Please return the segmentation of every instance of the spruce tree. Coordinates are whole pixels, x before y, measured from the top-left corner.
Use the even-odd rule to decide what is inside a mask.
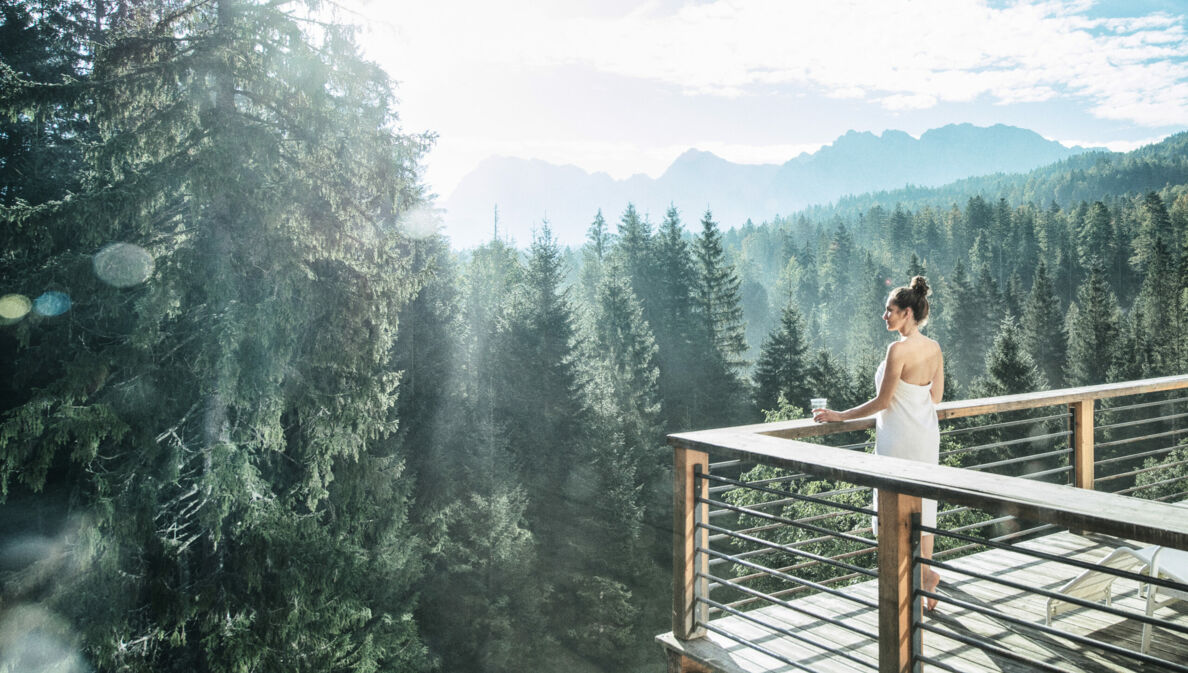
[[[613,268],[600,285],[591,328],[596,354],[601,362],[602,378],[610,388],[613,411],[610,415],[626,451],[636,456],[640,473],[656,471],[659,467],[656,449],[662,438],[656,345],[650,327],[644,319],[641,307],[620,269]]]
[[[620,219],[613,249],[613,255],[616,261],[626,273],[633,292],[643,306],[645,318],[656,324],[654,291],[657,286],[657,267],[655,256],[653,236],[650,223],[638,214],[633,204],[629,204]]]
[[[906,252],[913,249],[913,242],[911,216],[898,202],[891,216],[888,231],[891,251],[898,256]]]
[[[1064,368],[1067,339],[1059,302],[1047,270],[1046,264],[1041,261],[1036,270],[1033,285],[1023,307],[1020,325],[1023,347],[1049,384],[1058,388],[1064,385]]]
[[[1078,235],[1078,242],[1081,263],[1086,267],[1090,267],[1095,264],[1105,264],[1111,262],[1113,258],[1112,249],[1114,234],[1109,209],[1100,201],[1095,201],[1082,221]]]
[[[1183,309],[1180,304],[1180,293],[1179,280],[1171,253],[1161,238],[1157,238],[1151,252],[1145,268],[1146,273],[1140,290],[1127,321],[1134,324],[1135,348],[1146,353],[1142,377],[1166,376],[1178,373],[1182,361],[1181,342],[1183,331]]]
[[[1023,335],[1015,318],[1009,315],[1002,319],[997,333],[985,360],[985,375],[975,387],[974,395],[989,397],[1016,394],[1047,389],[1047,382],[1025,347]]]
[[[1068,347],[1065,379],[1066,385],[1077,386],[1105,383],[1116,358],[1119,333],[1120,314],[1115,297],[1111,291],[1100,267],[1093,267],[1089,277],[1078,290],[1076,301],[1070,307],[1066,316],[1066,328],[1068,335]]]
[[[712,218],[711,212],[707,210],[701,221],[702,230],[696,242],[697,280],[695,295],[702,331],[708,335],[718,355],[733,373],[747,366],[743,357],[747,349],[741,304],[740,288],[741,282],[733,266],[726,257],[717,223]]]
[[[583,297],[587,304],[592,304],[595,300],[598,286],[601,281],[603,266],[611,251],[611,245],[613,240],[600,208],[587,231],[587,243],[582,249],[581,283]]]
[[[21,72],[7,77],[2,103],[7,113],[37,118],[49,109],[85,111],[95,129],[73,198],[20,204],[7,214],[22,232],[51,231],[55,247],[22,242],[28,267],[52,270],[45,279],[75,298],[67,320],[25,321],[18,361],[54,362],[0,419],[0,475],[8,498],[71,493],[68,508],[79,515],[78,575],[63,582],[47,605],[76,622],[87,657],[103,670],[420,670],[430,663],[411,616],[421,548],[406,519],[412,484],[395,431],[399,375],[391,359],[399,311],[415,290],[402,223],[422,199],[415,170],[425,141],[398,133],[391,84],[379,69],[360,60],[348,29],[328,24],[316,35],[277,5],[222,0],[200,3],[140,3],[132,11],[82,17],[93,24],[94,67],[71,82],[40,82]],[[82,328],[63,340],[70,324]]]
[[[780,326],[764,340],[754,376],[756,405],[762,412],[777,409],[781,397],[791,404],[807,410],[809,397],[815,394],[809,387],[809,348],[804,332],[803,319],[794,304],[789,303],[782,312]]]
[[[664,426],[669,431],[692,428],[702,414],[696,403],[699,365],[711,357],[712,345],[708,335],[695,328],[696,312],[694,294],[697,278],[695,263],[676,208],[670,208],[656,236],[655,249],[658,282],[655,288],[655,322],[651,323],[658,349],[659,386]]]
[[[985,361],[985,374],[977,379],[970,387],[970,395],[974,397],[993,397],[1038,391],[1047,388],[1047,382],[1023,346],[1023,340],[1016,319],[1008,314],[1002,321]],[[993,451],[993,460],[1006,460],[1030,454],[1034,450],[1030,443],[1021,443],[1017,441],[1029,436],[1033,437],[1052,433],[1056,428],[1042,420],[1033,424],[986,430],[979,441],[987,443],[1004,443]],[[999,468],[1009,474],[1021,474],[1028,470],[1038,470],[1037,466],[1007,465]],[[975,423],[995,424],[1001,420],[1000,415],[995,414],[973,420]],[[1039,415],[1033,410],[1024,415]]]
[[[846,409],[864,402],[869,397],[863,397],[858,384],[842,362],[841,362],[826,349],[818,349],[814,355],[809,366],[807,388],[811,391],[810,395],[816,397],[824,397],[828,399],[830,408],[837,409]],[[869,375],[873,378],[874,373],[872,369]]]
[[[983,325],[987,314],[981,293],[969,279],[963,263],[959,260],[949,285],[948,300],[945,318],[945,331],[948,338],[947,349],[956,377],[963,382],[971,381],[980,371],[986,350],[987,337]]]
[[[1135,237],[1132,242],[1132,255],[1130,259],[1131,265],[1140,272],[1144,272],[1154,255],[1156,242],[1161,239],[1166,242],[1177,240],[1176,232],[1172,229],[1170,216],[1159,194],[1155,192],[1149,192],[1143,197],[1140,207],[1138,227]]]

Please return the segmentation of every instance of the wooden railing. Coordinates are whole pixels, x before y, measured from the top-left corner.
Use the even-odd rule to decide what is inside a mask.
[[[709,548],[709,534],[704,524],[709,518],[707,481],[699,476],[710,472],[710,455],[802,472],[821,478],[878,489],[879,671],[908,672],[918,666],[920,639],[912,608],[919,605],[919,562],[913,562],[913,551],[918,546],[921,498],[925,497],[1001,515],[1179,549],[1188,549],[1188,515],[1171,504],[1094,491],[1094,412],[1096,401],[1188,388],[1188,375],[1008,396],[947,402],[937,406],[941,421],[1066,404],[1070,414],[1071,484],[1075,487],[945,466],[938,466],[809,443],[804,439],[873,428],[873,418],[821,425],[807,419],[669,435],[674,451],[674,574],[673,637],[684,642],[705,637],[709,616],[706,597],[707,554],[698,552]],[[676,670],[706,670],[699,664],[682,669],[678,660]]]

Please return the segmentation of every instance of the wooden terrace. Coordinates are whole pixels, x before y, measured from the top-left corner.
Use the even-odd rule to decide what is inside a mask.
[[[1188,584],[1139,567],[1111,570],[1095,565],[1117,547],[1188,549],[1188,511],[1174,503],[1188,498],[1184,461],[1175,458],[1188,429],[1179,419],[1188,416],[1188,375],[1004,397],[943,403],[937,411],[950,437],[941,449],[955,460],[981,454],[992,458],[970,467],[929,466],[854,450],[806,442],[810,436],[850,436],[874,426],[871,419],[823,425],[804,420],[672,435],[676,463],[673,631],[659,636],[672,672],[865,671],[1188,671],[1188,599],[1149,609],[1139,583],[1157,588],[1152,598],[1188,596]],[[939,547],[932,562],[919,558],[920,497],[935,497],[945,508],[934,532]],[[1061,594],[1073,577],[1097,574],[1112,581],[1112,603]],[[853,499],[868,486],[878,489],[878,536],[871,535],[867,510]],[[943,577],[935,595],[920,590],[920,569],[933,564]],[[1070,610],[1047,620],[1049,602],[1063,599]],[[939,599],[938,609],[925,615],[919,606],[926,594]],[[824,493],[803,486],[811,481],[838,486]],[[1155,487],[1166,501],[1136,498]],[[756,475],[747,469],[755,465],[781,469]],[[971,439],[984,428],[993,441]],[[742,497],[747,488],[762,497]]]

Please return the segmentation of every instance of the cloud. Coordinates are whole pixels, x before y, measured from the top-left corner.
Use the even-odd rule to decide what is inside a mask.
[[[936,97],[926,94],[895,94],[880,99],[880,103],[889,110],[896,111],[926,109],[934,106],[937,102]]]
[[[979,99],[1002,104],[1043,101],[1066,96],[1080,100],[1098,117],[1150,126],[1178,125],[1188,118],[1188,39],[1185,16],[1160,13],[1118,18],[1093,18],[1093,3],[1083,0],[1051,0],[990,5],[986,0],[720,0],[668,8],[654,1],[619,16],[564,14],[519,0],[496,3],[467,3],[443,1],[428,9],[397,3],[408,26],[401,34],[410,45],[405,59],[436,59],[441,76],[474,60],[510,68],[543,69],[575,64],[606,73],[650,81],[690,94],[730,97],[766,94],[774,88],[812,90],[831,97],[866,98],[894,111]],[[447,28],[423,31],[420,24]]]

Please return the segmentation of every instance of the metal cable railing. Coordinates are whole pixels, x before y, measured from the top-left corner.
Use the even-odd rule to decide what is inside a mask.
[[[877,611],[878,603],[864,586],[878,587],[877,542],[873,537],[870,486],[845,481],[832,472],[778,467],[744,455],[708,464],[708,473],[696,473],[692,506],[705,510],[696,516],[697,539],[693,577],[705,587],[692,601],[700,607],[692,626],[740,643],[797,670],[813,670],[812,657],[839,657],[862,668],[878,668],[878,634],[858,617],[866,611]],[[941,463],[977,472],[1066,485],[1096,485],[1097,489],[1173,503],[1188,497],[1188,455],[1176,454],[1188,444],[1188,397],[1145,392],[1124,406],[1105,396],[1089,399],[1090,437],[1099,450],[1087,463],[1093,468],[1086,478],[1081,455],[1084,416],[1062,397],[1058,407],[1012,403],[979,415],[943,415]],[[1092,562],[1031,549],[1029,543],[1068,529],[1028,512],[993,512],[961,501],[941,503],[937,527],[918,526],[913,530],[933,535],[936,547],[931,559],[916,558],[914,566],[934,568],[953,577],[1032,597],[1030,601],[1057,600],[1162,634],[1159,638],[1188,636],[1188,627],[1134,610],[1133,600],[1114,606],[1062,594],[1051,586],[1018,581],[962,560],[991,550],[1017,552],[1035,561],[1068,568],[1069,576],[1100,568]],[[915,586],[913,601],[934,597],[967,614],[976,615],[1065,648],[1086,648],[1157,670],[1188,671],[1187,665],[1165,657],[1162,648],[1151,654],[1063,626],[1038,623],[1008,602],[980,601],[949,591],[927,591]],[[972,632],[955,632],[937,623],[915,621],[915,630],[1041,670],[1069,670],[1059,660],[1014,649]],[[773,609],[851,634],[855,640],[839,651],[835,637],[818,637],[813,628],[778,617]],[[1188,585],[1131,572],[1104,569],[1122,582],[1139,583],[1188,594]],[[778,640],[739,638],[739,633],[714,625],[721,618],[757,627]],[[919,650],[913,660],[944,670],[968,670]],[[870,451],[874,441],[849,441],[833,447],[855,452]],[[793,641],[801,648],[795,656],[777,639]],[[992,409],[994,400],[976,400],[977,407]]]
[[[1065,576],[1078,578],[1053,590],[1007,578],[1002,573],[988,572],[978,567],[918,558],[918,563],[955,575],[979,581],[981,593],[990,597],[965,596],[960,597],[951,592],[918,591],[919,596],[933,598],[969,613],[976,613],[1019,628],[1028,633],[1057,638],[1084,647],[1127,658],[1141,664],[1158,666],[1162,670],[1188,672],[1188,665],[1051,625],[1061,619],[1053,613],[1053,606],[1065,603],[1087,610],[1117,617],[1152,628],[1188,635],[1188,624],[1175,623],[1134,608],[1117,607],[1111,600],[1105,603],[1077,596],[1074,590],[1064,590],[1076,586],[1076,581],[1086,577],[1086,583],[1098,579],[1095,574],[1111,577],[1110,583],[1117,579],[1135,582],[1140,589],[1144,586],[1162,588],[1188,597],[1188,584],[1176,580],[1091,562],[1064,554],[1047,552],[1022,545],[1012,545],[920,525],[921,532],[960,540],[984,548],[1008,552],[1050,566],[1055,564],[1081,570],[1080,575],[1071,570]],[[1018,595],[1048,598],[1044,623],[1038,623],[1032,611],[1014,608],[993,599],[1004,594],[987,589],[986,585],[1006,588]],[[919,628],[981,649],[993,649],[999,647],[992,639],[975,637],[930,623],[921,623]],[[1013,651],[1010,659],[1046,670],[1051,664]],[[1108,586],[1111,595],[1124,593]],[[1048,567],[1046,574],[1058,572]],[[1015,566],[1024,566],[1020,560]]]

